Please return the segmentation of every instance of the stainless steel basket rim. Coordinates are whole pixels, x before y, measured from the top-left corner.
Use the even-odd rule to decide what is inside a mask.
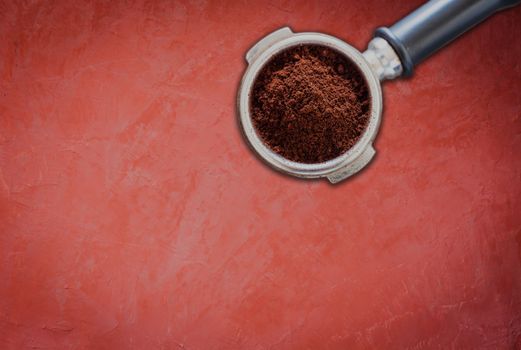
[[[249,143],[262,159],[278,170],[295,176],[308,178],[323,177],[335,172],[353,163],[371,145],[379,129],[382,111],[382,93],[380,82],[371,69],[367,62],[359,51],[343,41],[335,37],[320,33],[306,32],[304,33],[294,33],[288,37],[274,43],[258,54],[245,71],[241,84],[238,98],[240,121],[245,135]],[[266,146],[254,128],[250,113],[250,97],[253,84],[259,72],[270,59],[278,53],[287,49],[302,44],[314,44],[329,47],[343,54],[356,65],[365,79],[368,86],[371,104],[369,123],[362,136],[354,146],[341,155],[328,161],[320,163],[301,163],[289,160],[279,155]]]

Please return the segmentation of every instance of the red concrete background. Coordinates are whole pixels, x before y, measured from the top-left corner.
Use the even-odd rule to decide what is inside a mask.
[[[385,118],[376,145],[378,156],[360,176],[333,187],[325,181],[303,181],[279,175],[264,166],[249,152],[236,126],[235,93],[245,65],[244,54],[258,38],[286,24],[298,31],[311,30],[332,33],[362,50],[377,25],[391,24],[422,1],[227,1],[4,1],[0,3],[0,349],[520,349],[521,339],[521,7],[497,15],[422,65],[411,80],[385,83]]]

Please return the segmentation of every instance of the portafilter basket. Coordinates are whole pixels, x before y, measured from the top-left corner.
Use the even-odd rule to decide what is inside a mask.
[[[399,77],[412,75],[414,66],[474,26],[498,11],[521,3],[521,0],[431,0],[389,28],[383,27],[376,29],[374,38],[369,42],[367,50],[363,53],[338,38],[325,34],[312,32],[294,33],[287,26],[268,35],[255,44],[246,54],[247,68],[243,76],[238,93],[238,107],[239,119],[244,135],[252,149],[271,167],[286,174],[302,178],[317,178],[326,177],[331,183],[336,183],[353,175],[369,164],[375,153],[373,142],[378,132],[383,108],[381,82]],[[271,59],[287,49],[301,45],[318,45],[330,48],[341,54],[356,66],[364,78],[368,88],[370,97],[370,115],[368,125],[356,144],[340,156],[325,162],[308,164],[289,160],[271,150],[263,141],[256,131],[251,118],[251,100],[253,87],[259,73]]]

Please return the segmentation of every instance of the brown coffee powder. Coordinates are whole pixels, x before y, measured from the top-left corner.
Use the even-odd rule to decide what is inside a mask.
[[[362,75],[355,65],[338,52],[325,46],[313,45],[301,45],[282,52],[273,58],[263,67],[255,81],[252,94],[251,105],[252,120],[257,132],[268,147],[287,159],[303,163],[319,163],[335,158],[350,149],[358,140],[366,128],[369,121],[370,105],[368,88]]]

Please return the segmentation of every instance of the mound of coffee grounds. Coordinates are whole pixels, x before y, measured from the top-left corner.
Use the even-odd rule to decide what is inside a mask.
[[[263,67],[255,81],[253,88],[250,108],[255,129],[266,145],[274,151],[287,159],[303,163],[319,163],[335,158],[350,149],[358,140],[368,125],[370,110],[370,102],[367,84],[357,67],[340,53],[324,46],[316,45],[301,45],[286,50],[277,55]]]

